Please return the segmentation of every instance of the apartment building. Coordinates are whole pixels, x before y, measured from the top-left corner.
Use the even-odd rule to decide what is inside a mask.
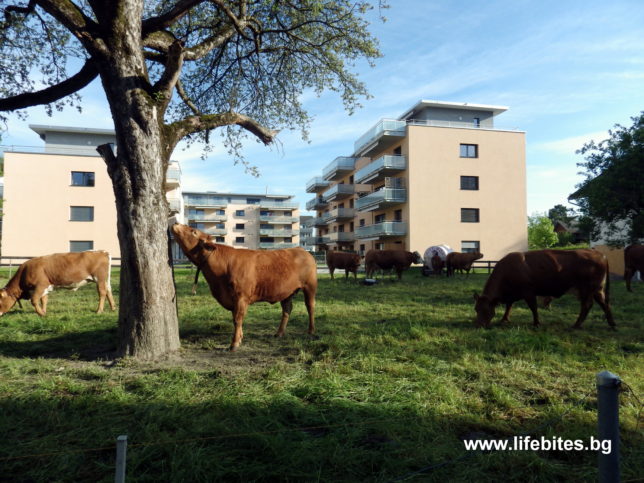
[[[105,163],[96,151],[96,146],[115,142],[114,130],[40,125],[29,125],[44,141],[44,147],[13,147],[4,153],[4,178],[2,240],[2,257],[11,257],[17,261],[25,257],[39,256],[52,253],[101,249],[108,250],[114,259],[120,257],[117,229],[115,200],[112,185]],[[169,215],[183,215],[183,205],[180,185],[181,171],[178,162],[172,162],[168,169],[166,177],[166,194],[170,209]]]
[[[299,204],[293,201],[291,195],[279,195],[206,192],[184,192],[185,218],[189,225],[211,235],[217,242],[240,248],[265,249],[288,248],[298,246],[300,242],[299,233]]]
[[[317,233],[310,240],[318,249],[351,250],[364,253],[370,249],[402,249],[423,252],[431,245],[447,244],[457,252],[481,251],[487,260],[498,260],[510,251],[527,250],[527,220],[525,146],[525,132],[495,127],[496,117],[506,111],[507,107],[462,103],[422,100],[397,118],[380,120],[355,142],[352,155],[337,157],[323,169],[322,176],[315,177],[306,184],[306,191],[315,195],[305,206],[317,213],[311,222]]]

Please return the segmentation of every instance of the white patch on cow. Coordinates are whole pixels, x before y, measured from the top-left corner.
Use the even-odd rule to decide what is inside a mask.
[[[54,291],[54,287],[53,285],[49,285],[43,292],[42,296],[40,297],[45,296]]]

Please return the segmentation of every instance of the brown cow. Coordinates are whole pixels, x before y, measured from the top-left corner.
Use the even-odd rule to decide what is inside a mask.
[[[209,285],[212,295],[226,309],[233,313],[234,330],[230,350],[234,352],[240,345],[243,338],[242,324],[249,305],[261,301],[272,303],[280,302],[282,307],[282,318],[276,336],[283,337],[292,309],[292,298],[302,288],[309,317],[309,334],[314,334],[315,330],[314,316],[315,298],[317,287],[317,269],[315,259],[307,252],[301,248],[293,248],[269,251],[238,249],[212,242],[206,234],[194,228],[179,224],[174,224],[171,229],[175,239],[191,262],[200,269]]]
[[[373,249],[368,251],[365,257],[365,262],[366,278],[371,278],[376,269],[385,270],[395,269],[399,280],[401,279],[403,270],[408,269],[412,263],[418,264],[423,263],[423,259],[420,253],[400,250],[379,250]]]
[[[474,261],[483,257],[483,253],[477,252],[462,253],[460,252],[450,252],[446,257],[446,276],[453,276],[455,270],[466,271],[467,277]]]
[[[432,257],[430,261],[432,266],[432,271],[435,273],[440,276],[445,266],[445,262],[443,260],[439,255],[435,253]]]
[[[627,291],[633,292],[631,285],[631,281],[636,272],[639,271],[640,277],[644,277],[644,245],[630,245],[624,249],[624,261],[625,265],[624,278],[626,282]]]
[[[581,310],[573,328],[580,328],[593,303],[593,299],[598,302],[604,311],[609,325],[614,328],[615,326],[609,303],[609,290],[610,282],[607,259],[601,253],[594,250],[581,249],[579,250],[543,250],[524,252],[513,252],[503,257],[496,265],[485,285],[482,295],[475,294],[476,325],[488,327],[498,304],[505,304],[506,309],[501,322],[508,321],[513,303],[521,299],[525,300],[533,314],[533,323],[536,328],[539,324],[537,305],[537,296],[557,298],[570,291],[575,292],[581,303]]]
[[[11,309],[19,299],[30,299],[38,315],[42,316],[46,315],[47,308],[48,294],[56,288],[66,288],[75,290],[89,282],[96,282],[99,296],[98,313],[103,312],[105,297],[108,299],[111,309],[115,310],[115,303],[111,292],[110,277],[110,267],[111,259],[108,252],[100,250],[90,251],[52,254],[31,259],[22,264],[6,286],[0,290],[0,316]]]
[[[334,272],[336,268],[345,270],[345,279],[348,279],[349,272],[354,273],[354,279],[357,279],[357,271],[360,265],[360,257],[358,254],[338,251],[326,251],[326,262],[332,279],[334,279]]]

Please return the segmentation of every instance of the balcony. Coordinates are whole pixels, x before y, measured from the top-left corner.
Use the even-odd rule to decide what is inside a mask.
[[[332,223],[338,221],[343,221],[352,220],[355,215],[355,209],[351,208],[337,208],[322,215],[322,223],[325,224]]]
[[[260,228],[259,232],[260,236],[279,237],[290,237],[299,235],[299,230],[284,230],[270,229]]]
[[[260,215],[259,220],[264,223],[273,224],[291,224],[299,221],[298,217],[281,216],[267,215]]]
[[[372,183],[376,182],[405,170],[407,165],[405,156],[385,155],[373,161],[355,173],[355,181],[358,183]]]
[[[311,193],[318,193],[325,190],[330,184],[330,182],[321,177],[314,177],[307,183],[306,188],[306,192]]]
[[[287,210],[295,210],[299,209],[299,203],[291,201],[269,200],[261,200],[259,204],[259,208],[265,208]]]
[[[227,215],[223,214],[224,215],[216,214],[199,214],[191,213],[193,214],[188,213],[187,218],[190,221],[216,222],[223,222],[227,221]]]
[[[227,234],[227,229],[225,228],[218,228],[212,227],[214,228],[205,228],[203,231],[208,234],[211,235],[219,236],[223,236]]]
[[[338,157],[327,165],[323,170],[323,178],[326,180],[336,180],[341,178],[352,172],[355,168],[355,162],[356,158],[350,157]]]
[[[355,186],[352,184],[336,184],[326,191],[323,194],[324,199],[328,202],[341,200],[353,196],[355,192]]]
[[[334,232],[327,235],[330,244],[331,243],[354,242],[356,237],[354,232]]]
[[[181,172],[179,168],[170,166],[167,170],[166,175],[166,188],[173,189],[180,186]]]
[[[396,237],[405,236],[407,233],[407,225],[405,222],[389,221],[378,223],[366,226],[358,227],[355,232],[356,239],[377,239],[389,237]]]
[[[370,211],[387,208],[393,206],[406,202],[406,189],[384,188],[380,190],[363,197],[356,200],[355,204],[357,211]]]
[[[197,197],[191,196],[184,196],[184,203],[186,206],[195,207],[218,208],[224,208],[228,205],[228,201],[224,199],[218,198]]]
[[[354,144],[354,150],[356,155],[363,156],[368,156],[370,153],[383,150],[406,136],[406,121],[402,121],[389,119],[382,119],[373,127],[357,140]]]
[[[170,212],[174,214],[181,212],[182,208],[180,199],[172,198],[168,199],[168,203]]]
[[[328,202],[322,197],[317,195],[314,199],[310,200],[306,203],[306,209],[309,210],[318,210],[326,208],[328,206]]]
[[[296,243],[292,243],[272,242],[260,242],[259,244],[259,248],[262,249],[276,249],[293,248],[298,246],[298,244]]]

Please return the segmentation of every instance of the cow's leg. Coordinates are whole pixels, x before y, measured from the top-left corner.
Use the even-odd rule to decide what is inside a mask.
[[[195,275],[193,284],[192,289],[192,295],[196,295],[198,280],[200,272],[200,268],[197,268]]]
[[[47,310],[48,296],[47,294],[44,294],[41,299],[42,309],[45,314],[46,314]]]
[[[42,308],[41,303],[41,299],[45,298],[47,297],[46,292],[47,287],[36,287],[34,290],[30,300],[36,312],[40,316],[46,316],[46,311]]]
[[[114,311],[116,307],[111,288],[109,285],[106,285],[106,294],[108,302],[112,311]]]
[[[583,322],[586,318],[593,304],[593,297],[590,295],[583,295],[585,296],[580,296],[580,300],[581,304],[580,313],[573,327],[575,329],[580,329]]]
[[[335,267],[331,268],[330,266],[329,269],[330,274],[332,281],[334,278],[334,273]]]
[[[97,285],[97,291],[99,296],[99,300],[98,307],[96,311],[97,314],[103,312],[106,295],[107,291],[105,286],[105,282],[98,282]]]
[[[506,308],[503,316],[501,320],[500,319],[500,323],[508,322],[509,323],[510,322],[509,318],[513,304],[512,302],[506,304]]]
[[[230,351],[235,351],[240,346],[243,339],[243,331],[242,329],[243,321],[247,312],[248,304],[245,300],[237,300],[233,312],[233,317],[234,329],[233,336],[230,348]]]
[[[400,267],[396,267],[396,270],[399,282],[401,280],[402,276],[403,269]]]
[[[349,273],[349,269],[346,269],[345,267],[345,281],[348,280]]]
[[[594,300],[600,305],[604,312],[608,323],[611,328],[615,329],[616,325],[611,311],[610,304],[606,301],[604,292],[599,292],[594,295]]]
[[[633,292],[632,288],[631,287],[631,281],[633,277],[635,272],[636,271],[629,267],[626,267],[624,273],[624,277],[626,284],[627,289],[629,292]]]
[[[308,334],[315,334],[315,324],[314,315],[315,303],[316,287],[304,287],[303,291],[305,302],[309,318],[309,323]]]
[[[533,315],[533,325],[536,329],[540,324],[538,315],[537,300],[536,296],[532,295],[525,298],[525,300]]]
[[[282,316],[280,324],[278,329],[274,337],[280,337],[284,336],[286,327],[292,310],[292,304],[294,294],[285,299],[280,302],[282,309]]]

